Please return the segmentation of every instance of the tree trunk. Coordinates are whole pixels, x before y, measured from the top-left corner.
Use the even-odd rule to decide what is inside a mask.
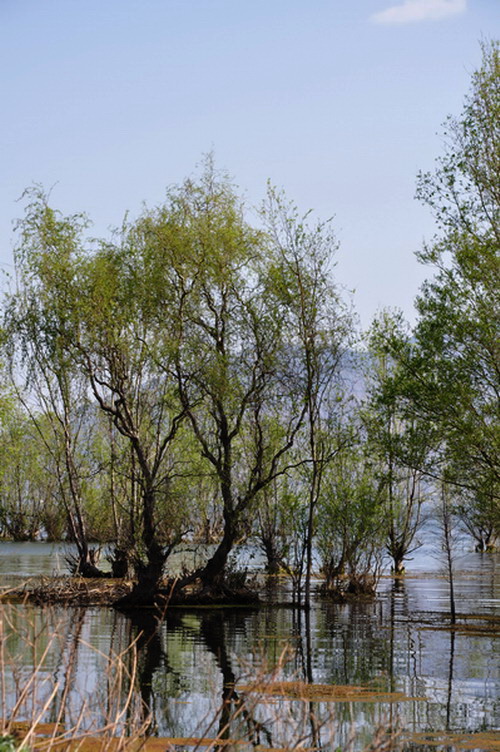
[[[163,546],[158,543],[154,519],[155,503],[155,494],[153,488],[147,488],[143,494],[143,521],[142,540],[146,553],[145,561],[141,560],[136,561],[136,569],[137,581],[132,591],[127,595],[117,601],[114,605],[123,609],[156,605],[158,600],[159,588],[163,573],[167,554]]]
[[[237,533],[234,515],[227,514],[225,517],[225,525],[223,537],[216,550],[212,556],[203,568],[199,575],[204,590],[210,589],[215,591],[221,588],[223,584],[227,561],[231,551],[237,538]]]
[[[266,537],[262,536],[262,545],[264,549],[267,561],[266,566],[266,572],[269,574],[278,574],[281,567],[281,558],[276,548],[275,542],[272,536]]]

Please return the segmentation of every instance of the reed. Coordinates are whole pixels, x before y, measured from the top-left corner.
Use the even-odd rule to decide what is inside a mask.
[[[399,747],[399,734],[385,726],[373,730],[368,747],[359,743],[359,735],[354,727],[340,735],[332,706],[312,700],[307,690],[300,696],[278,698],[273,690],[285,678],[292,651],[286,647],[273,667],[267,666],[263,656],[260,670],[256,673],[254,665],[240,665],[238,676],[232,674],[227,661],[219,704],[200,721],[195,736],[188,738],[156,738],[154,719],[141,691],[140,673],[141,633],[134,640],[123,639],[124,648],[102,650],[90,644],[84,629],[85,609],[35,609],[21,605],[5,604],[0,607],[0,752],[67,750],[74,752],[141,752],[158,752],[168,750],[236,750],[243,752],[257,747],[261,750],[314,750],[352,752],[364,747],[371,752],[392,752]],[[98,682],[81,687],[81,673],[77,676],[82,646],[99,667]]]
[[[84,640],[81,633],[81,612],[75,608],[69,633],[67,619],[58,618],[56,612],[49,608],[37,612],[24,606],[3,604],[0,613],[0,752],[8,752],[8,748],[45,750],[88,747],[91,740],[91,748],[96,751],[111,749],[116,751],[133,747],[138,749],[150,726],[149,712],[137,692],[137,640],[132,641],[125,650],[116,652],[111,649],[105,654]],[[78,691],[76,684],[78,649],[83,645],[94,652],[102,669],[99,678],[99,687],[90,692]],[[28,663],[32,666],[31,671],[24,668]]]

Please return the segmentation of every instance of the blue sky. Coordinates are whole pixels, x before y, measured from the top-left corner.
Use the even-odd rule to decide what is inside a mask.
[[[433,232],[432,216],[414,200],[416,171],[430,168],[442,149],[440,126],[448,113],[459,114],[472,72],[480,63],[480,38],[498,37],[500,16],[499,0],[115,0],[0,0],[0,84],[1,102],[0,264],[10,271],[13,240],[12,221],[23,212],[16,200],[33,181],[52,189],[52,203],[66,212],[87,211],[99,236],[120,223],[125,210],[137,215],[143,202],[153,206],[163,199],[166,187],[192,173],[203,154],[213,149],[218,166],[227,170],[252,204],[262,200],[268,178],[303,210],[313,209],[320,219],[332,216],[340,244],[336,274],[341,283],[354,291],[354,303],[365,327],[380,307],[397,306],[413,319],[413,299],[427,271],[417,264],[413,254]]]

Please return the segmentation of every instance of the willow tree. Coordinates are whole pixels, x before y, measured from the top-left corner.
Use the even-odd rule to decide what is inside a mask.
[[[210,561],[179,584],[200,580],[202,592],[225,592],[224,573],[229,554],[245,528],[261,493],[292,466],[310,462],[315,476],[311,514],[313,518],[321,468],[327,450],[317,448],[322,405],[338,366],[346,326],[337,295],[329,280],[328,266],[335,243],[323,225],[310,231],[296,222],[293,246],[284,246],[269,208],[264,227],[253,227],[245,217],[246,208],[225,176],[216,172],[209,158],[199,179],[189,180],[169,192],[166,203],[143,216],[135,227],[146,248],[141,275],[147,281],[151,326],[162,343],[155,356],[166,377],[175,376],[178,400],[202,455],[217,480],[223,523],[222,537]],[[312,460],[290,454],[306,424],[312,445]],[[311,520],[308,541],[311,548],[313,524]]]
[[[19,240],[15,252],[15,288],[7,298],[3,343],[13,382],[19,385],[17,395],[30,415],[39,435],[53,459],[57,477],[59,497],[65,511],[70,540],[77,546],[76,572],[84,575],[97,576],[93,550],[89,547],[82,489],[82,458],[78,450],[79,439],[85,419],[86,394],[84,381],[71,355],[70,344],[75,340],[75,320],[74,273],[87,223],[82,215],[64,217],[49,206],[47,197],[38,187],[26,192],[28,200],[24,217],[17,226]],[[50,439],[46,431],[47,425],[50,429]]]
[[[111,242],[88,243],[85,238],[86,221],[80,216],[65,217],[48,206],[47,197],[39,190],[32,192],[24,220],[20,224],[21,238],[16,256],[17,290],[9,297],[6,315],[5,338],[13,375],[24,374],[24,390],[17,390],[37,425],[42,410],[57,440],[46,444],[54,455],[58,473],[60,493],[67,515],[70,535],[78,547],[77,573],[98,575],[88,543],[79,443],[89,424],[89,414],[83,408],[92,395],[103,412],[110,417],[119,433],[130,443],[131,468],[140,496],[138,507],[130,496],[128,537],[117,541],[116,557],[122,562],[129,555],[138,577],[140,597],[134,592],[134,600],[152,601],[168,553],[181,536],[180,508],[168,504],[171,448],[185,412],[172,390],[176,383],[165,367],[164,333],[170,331],[166,319],[161,334],[153,324],[148,290],[155,285],[143,272],[146,247],[134,224],[124,226],[121,234]],[[156,364],[160,344],[163,358],[161,368]],[[161,500],[162,520],[157,512]]]
[[[333,462],[329,464],[324,473],[323,492],[321,497],[318,530],[318,547],[322,562],[322,570],[325,576],[324,592],[341,600],[346,594],[361,595],[373,595],[380,575],[385,534],[385,514],[379,485],[371,458],[366,453],[366,445],[353,441],[338,452]]]
[[[44,532],[49,538],[51,533],[51,497],[57,486],[53,472],[46,472],[46,466],[52,464],[44,442],[50,442],[50,434],[42,441],[30,418],[16,400],[0,395],[0,444],[2,448],[2,461],[0,467],[0,535],[4,538],[20,541],[36,540]],[[63,531],[67,522],[64,514],[60,508],[52,521]],[[43,434],[43,419],[41,415],[37,425]]]
[[[157,300],[158,276],[166,260],[161,249],[156,248],[147,229],[147,222],[142,218],[136,222],[125,224],[116,242],[103,244],[80,262],[77,277],[79,294],[78,325],[72,348],[73,356],[87,380],[97,404],[129,446],[131,455],[131,470],[139,492],[138,505],[133,497],[129,499],[129,523],[126,536],[118,543],[116,555],[123,561],[128,556],[137,574],[137,585],[130,597],[121,604],[152,603],[169,554],[180,540],[188,524],[184,505],[172,493],[172,480],[177,459],[173,449],[185,416],[185,410],[179,398],[173,371],[174,363],[171,336],[174,326],[170,309]],[[167,287],[162,289],[169,299],[170,294]]]
[[[369,356],[366,375],[367,395],[362,412],[368,447],[378,484],[378,491],[385,514],[385,548],[393,563],[393,573],[403,574],[405,559],[422,544],[416,539],[423,520],[423,505],[429,494],[429,484],[424,475],[431,466],[434,452],[440,441],[439,433],[432,422],[419,420],[404,394],[405,371],[387,351],[385,343],[393,337],[404,343],[410,336],[404,325],[400,314],[391,314],[385,311],[374,321],[369,334]]]
[[[260,492],[286,471],[290,451],[307,413],[307,405],[296,389],[293,351],[289,348],[292,337],[287,307],[273,289],[270,279],[273,269],[273,249],[267,234],[251,226],[245,219],[243,205],[227,179],[216,174],[209,162],[198,183],[187,181],[150,220],[151,229],[165,249],[170,249],[164,264],[171,283],[162,285],[174,298],[164,298],[164,308],[175,307],[176,329],[175,369],[179,398],[201,452],[217,479],[223,520],[222,537],[209,561],[182,582],[200,580],[202,593],[226,592],[224,578],[228,557],[257,501]]]
[[[308,497],[307,512],[307,531],[303,541],[305,565],[305,602],[309,604],[313,558],[313,540],[315,533],[316,511],[321,496],[324,471],[346,441],[347,433],[342,430],[332,430],[333,423],[338,423],[338,414],[343,395],[340,382],[341,363],[346,361],[348,344],[353,342],[353,321],[341,299],[332,274],[334,257],[338,245],[329,222],[310,223],[308,215],[300,217],[295,207],[284,199],[283,195],[270,188],[263,213],[274,251],[272,282],[275,292],[285,308],[289,334],[289,346],[293,353],[296,387],[306,409],[306,418],[300,445],[301,465]]]
[[[462,496],[461,506],[480,547],[493,545],[499,533],[500,477],[498,415],[500,391],[500,366],[498,344],[498,325],[500,318],[498,250],[500,246],[500,185],[498,179],[500,167],[500,52],[498,42],[484,44],[482,65],[472,76],[471,88],[460,115],[446,120],[444,150],[434,170],[419,176],[418,197],[433,210],[438,228],[437,234],[418,255],[419,260],[432,268],[433,274],[424,284],[416,301],[418,318],[412,339],[388,338],[388,349],[400,367],[399,388],[416,420],[434,426],[440,437],[439,448],[433,454],[433,466],[427,468],[428,473],[454,487]]]

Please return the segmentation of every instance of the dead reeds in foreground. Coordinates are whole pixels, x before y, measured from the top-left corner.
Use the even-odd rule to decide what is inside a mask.
[[[245,750],[257,747],[261,750],[339,750],[339,742],[334,718],[328,711],[320,716],[317,705],[304,696],[299,703],[275,701],[268,689],[283,677],[283,669],[288,656],[285,650],[273,671],[262,670],[258,677],[250,668],[236,681],[224,681],[220,706],[200,723],[197,735],[191,738],[155,738],[151,713],[141,694],[140,668],[141,635],[123,650],[102,652],[91,645],[85,630],[84,610],[75,609],[58,620],[57,612],[49,609],[37,610],[11,605],[0,606],[0,752],[14,752],[18,750],[77,750],[88,752],[132,750],[136,752],[190,749]],[[397,734],[382,728],[374,731],[370,746],[371,752],[390,752],[398,746]],[[82,644],[96,660],[87,667],[89,685],[82,687],[77,679],[79,648]],[[341,749],[353,751],[356,747],[356,734],[353,730],[342,739]]]
[[[62,619],[58,621],[54,611],[49,609],[37,620],[34,610],[14,605],[2,605],[0,611],[0,744],[8,752],[8,740],[14,740],[16,749],[56,749],[83,747],[89,744],[95,750],[123,750],[133,745],[138,749],[150,725],[149,715],[137,691],[137,649],[135,640],[124,651],[105,654],[93,647],[100,670],[92,678],[94,686],[88,691],[77,692],[76,681],[79,645],[86,644],[82,630],[84,612],[74,610],[69,634]]]

